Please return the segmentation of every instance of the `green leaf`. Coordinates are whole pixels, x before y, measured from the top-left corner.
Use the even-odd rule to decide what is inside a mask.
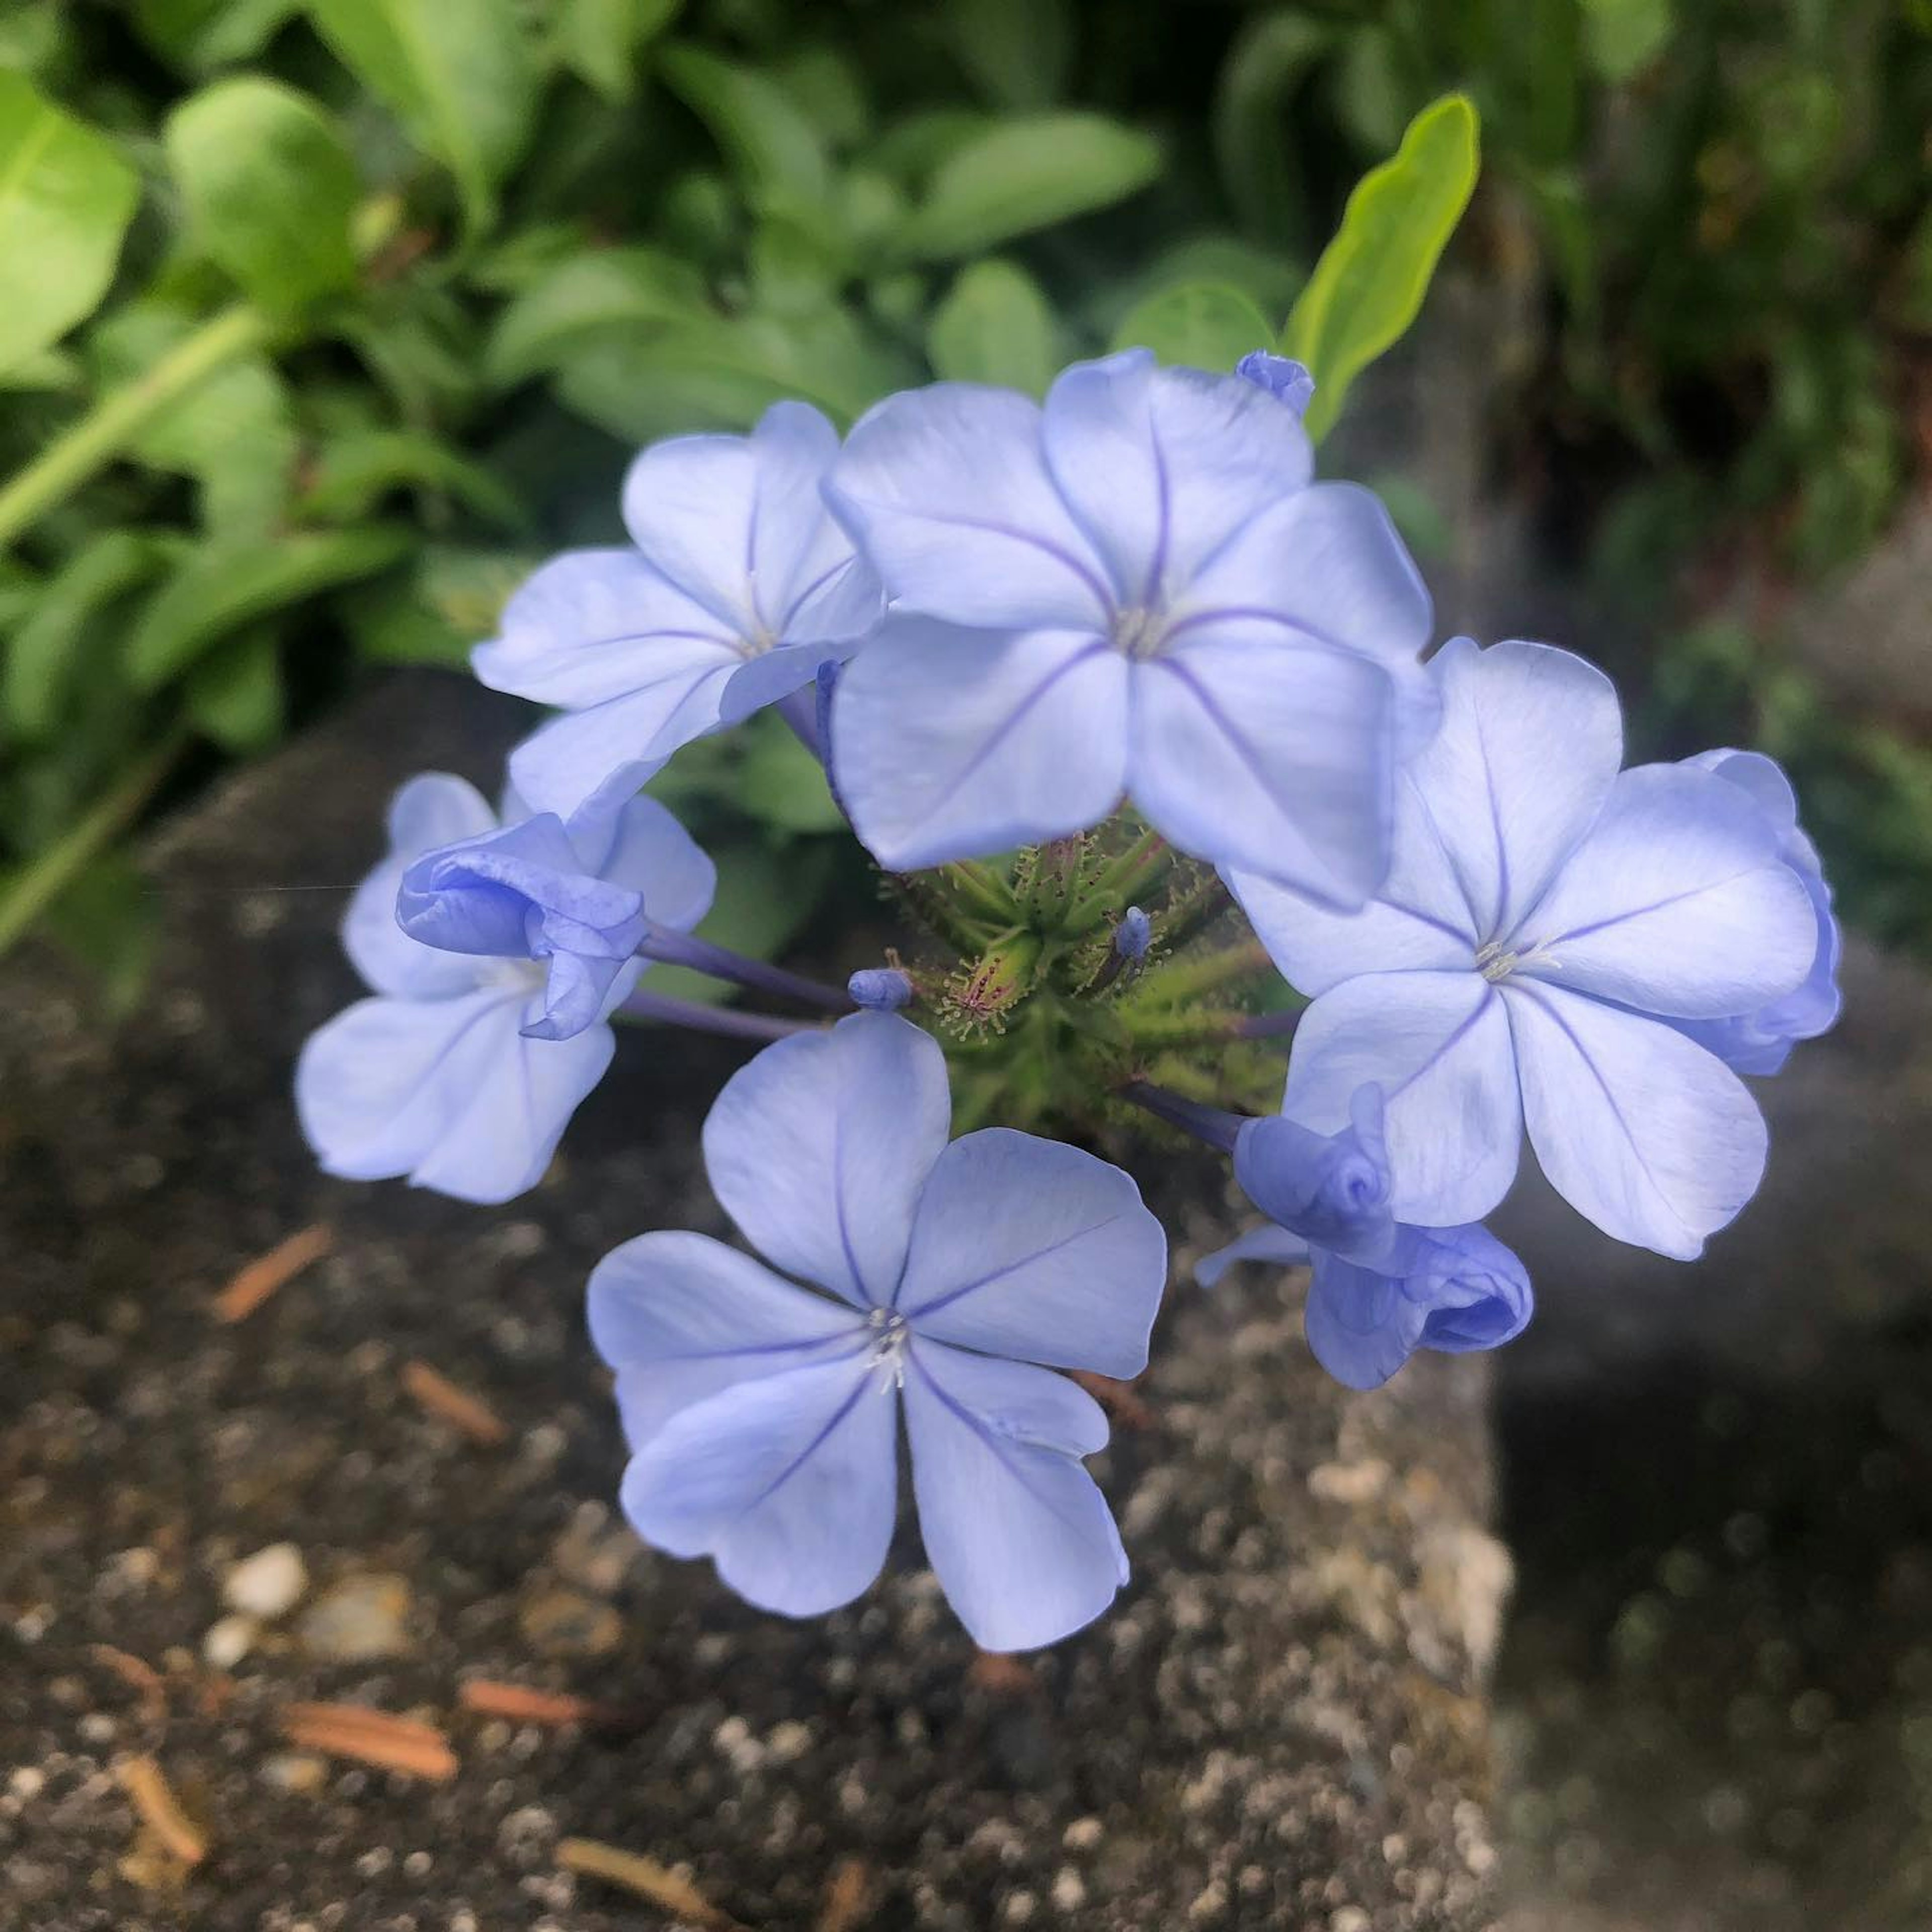
[[[632,333],[650,326],[702,316],[708,308],[704,280],[690,265],[660,250],[640,247],[592,252],[566,261],[536,280],[511,303],[501,316],[484,352],[485,369],[493,382],[507,386],[556,367],[584,342],[607,333]]]
[[[406,530],[380,526],[333,532],[298,532],[281,537],[273,547],[217,542],[200,547],[147,605],[128,641],[128,674],[137,688],[152,690],[170,682],[218,641],[248,625],[321,591],[379,572],[398,560],[410,547],[413,536]]]
[[[254,355],[230,362],[199,383],[190,394],[156,413],[133,442],[129,454],[158,470],[194,477],[200,488],[202,520],[210,532],[233,538],[265,535],[280,523],[298,449],[290,395],[274,365],[266,356]],[[130,382],[191,334],[196,325],[193,313],[172,304],[144,302],[123,306],[94,328],[88,344],[92,367],[104,386]]]
[[[1075,24],[1067,0],[950,0],[942,16],[952,54],[994,106],[1008,110],[1041,109],[1050,106],[1062,92],[1075,40]]]
[[[83,628],[94,616],[151,578],[164,562],[166,550],[149,537],[125,530],[108,530],[88,540],[38,590],[8,647],[0,680],[0,718],[23,740],[44,738],[58,722]]]
[[[778,82],[752,67],[728,61],[687,44],[664,49],[657,64],[665,80],[707,127],[752,199],[761,207],[825,202],[831,176],[824,148],[816,126]]]
[[[138,196],[137,177],[106,139],[52,105],[18,74],[0,70],[0,370],[21,362],[47,346],[93,310],[108,289]]]
[[[962,271],[931,318],[926,335],[927,354],[935,375],[944,380],[983,382],[1014,388],[1037,395],[1043,393],[1058,369],[1054,314],[1038,285],[1022,268],[998,259],[975,262]]]
[[[613,103],[627,102],[636,92],[636,56],[641,47],[665,28],[677,12],[681,0],[566,0],[556,10],[554,30],[555,51],[562,63]]]
[[[301,0],[134,0],[133,11],[136,29],[148,46],[172,65],[189,72],[206,72],[225,64],[254,58],[290,16],[298,10]]]
[[[187,716],[196,728],[225,749],[242,756],[259,752],[276,742],[284,729],[285,710],[278,641],[272,628],[262,627],[249,630],[218,646],[192,668],[184,680],[183,696]]]
[[[1612,84],[1622,84],[1649,65],[1663,52],[1675,32],[1673,0],[1582,0],[1585,43],[1590,64],[1597,74]]]
[[[1009,118],[994,123],[958,146],[940,163],[898,238],[900,254],[922,260],[944,259],[969,254],[1125,199],[1148,185],[1162,170],[1162,149],[1153,137],[1098,115],[1069,112]]]
[[[1244,354],[1270,347],[1274,332],[1251,298],[1229,285],[1203,283],[1174,287],[1141,302],[1122,321],[1115,331],[1112,346],[1116,350],[1138,346],[1152,350],[1161,362],[1219,373],[1228,372]]]
[[[308,99],[275,82],[247,76],[215,82],[192,96],[169,117],[164,145],[194,231],[208,253],[261,308],[289,315],[356,283],[358,266],[350,231],[361,187],[346,143],[330,118]]]
[[[1306,200],[1292,142],[1291,97],[1335,44],[1335,29],[1285,8],[1252,18],[1239,33],[1221,70],[1210,124],[1216,164],[1224,188],[1246,232],[1300,250],[1305,242],[1301,212]]]
[[[1401,337],[1418,313],[1437,261],[1472,193],[1478,173],[1479,125],[1476,110],[1466,96],[1452,94],[1430,106],[1411,123],[1394,157],[1365,176],[1349,197],[1340,230],[1322,255],[1283,331],[1282,352],[1308,364],[1317,385],[1306,419],[1310,435],[1318,440],[1334,423],[1353,377]]]
[[[516,0],[307,0],[308,10],[323,39],[368,89],[394,112],[416,144],[446,166],[455,178],[472,234],[486,228],[494,218],[496,188],[520,154],[528,139],[538,100],[538,68]]]
[[[741,736],[745,739],[732,802],[748,815],[785,831],[814,835],[844,830],[845,817],[832,797],[819,760],[782,720],[768,711],[747,725]]]
[[[528,517],[514,494],[495,474],[428,433],[404,430],[369,429],[346,432],[325,446],[297,508],[304,517],[325,521],[356,521],[369,514],[390,491],[412,486],[453,497],[485,519],[507,528],[525,527]]]
[[[494,633],[503,604],[542,560],[519,553],[472,550],[434,546],[424,550],[411,573],[355,587],[344,595],[338,606],[361,656],[368,662],[398,664],[429,664],[466,670],[470,649]]]

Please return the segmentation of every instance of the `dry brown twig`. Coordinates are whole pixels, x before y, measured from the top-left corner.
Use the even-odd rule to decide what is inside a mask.
[[[484,1446],[500,1446],[511,1433],[504,1422],[484,1402],[458,1387],[430,1365],[419,1360],[412,1360],[405,1364],[401,1376],[406,1389],[424,1410]]]
[[[189,1867],[200,1863],[208,1854],[207,1836],[188,1818],[155,1760],[145,1755],[124,1760],[118,1768],[118,1778],[139,1818],[170,1856]]]
[[[855,1857],[841,1860],[831,1874],[817,1932],[856,1932],[871,1918],[874,1908],[872,1874],[865,1862]]]
[[[284,1736],[298,1747],[350,1759],[382,1768],[435,1781],[444,1781],[454,1775],[460,1765],[443,1732],[433,1726],[364,1706],[339,1703],[302,1703],[289,1706],[282,1715]]]
[[[574,1724],[593,1725],[613,1719],[616,1714],[612,1708],[567,1694],[549,1693],[512,1683],[489,1679],[470,1679],[461,1684],[458,1696],[464,1708],[480,1714],[501,1718],[514,1721],[560,1726]]]
[[[708,1900],[688,1880],[653,1859],[592,1840],[573,1838],[562,1840],[556,1848],[558,1862],[570,1871],[602,1879],[647,1899],[675,1916],[711,1932],[747,1932],[747,1928]]]
[[[299,1231],[239,1270],[214,1299],[212,1307],[215,1319],[226,1324],[244,1320],[295,1276],[333,1250],[335,1237],[332,1226],[320,1222]]]
[[[161,1673],[142,1658],[104,1642],[89,1646],[89,1655],[138,1694],[143,1714],[152,1718],[164,1716],[166,1710],[166,1682]]]

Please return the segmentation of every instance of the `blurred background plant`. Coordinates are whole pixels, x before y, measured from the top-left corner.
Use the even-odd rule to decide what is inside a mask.
[[[1932,755],[1922,722],[1827,708],[1766,617],[1797,586],[1856,563],[1922,485],[1932,437],[1932,10],[1921,0],[1412,0],[1246,8],[1193,0],[11,0],[0,16],[0,949],[41,922],[122,1002],[140,986],[148,909],[121,844],[129,827],[230,760],[255,756],[376,666],[461,664],[522,572],[562,544],[616,538],[616,484],[634,446],[668,431],[748,424],[777,397],[803,395],[844,424],[883,392],[938,374],[1042,388],[1060,362],[1128,340],[1221,364],[1276,334],[1354,182],[1431,99],[1461,88],[1483,112],[1485,181],[1453,259],[1504,314],[1483,470],[1526,506],[1556,568],[1592,580],[1648,668],[1652,742],[1751,737],[1794,762],[1854,919],[1932,949]],[[708,932],[755,952],[782,945],[837,873],[836,820],[810,760],[776,728],[696,748],[668,778],[733,881]],[[1396,487],[1391,505],[1424,552],[1443,526],[1439,508]]]

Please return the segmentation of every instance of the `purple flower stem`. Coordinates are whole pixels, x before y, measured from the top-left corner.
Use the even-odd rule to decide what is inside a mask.
[[[802,1031],[816,1030],[820,1024],[711,1006],[641,989],[633,992],[616,1010],[616,1016],[681,1026],[692,1030],[742,1039],[772,1042]]]
[[[1246,1117],[1192,1101],[1150,1082],[1136,1079],[1119,1089],[1123,1097],[1222,1153],[1232,1155],[1237,1136]]]
[[[692,936],[661,928],[650,933],[636,949],[639,956],[661,962],[680,965],[757,991],[842,1013],[853,1010],[848,992],[735,952]]]

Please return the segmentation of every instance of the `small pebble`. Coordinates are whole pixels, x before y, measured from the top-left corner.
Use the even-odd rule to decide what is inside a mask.
[[[271,1756],[262,1766],[262,1775],[266,1782],[285,1792],[303,1795],[320,1790],[327,1780],[328,1763],[322,1756],[307,1753],[283,1753]]]
[[[259,1633],[259,1625],[254,1618],[244,1615],[232,1615],[220,1618],[205,1633],[201,1647],[202,1660],[212,1668],[224,1671],[233,1669],[250,1652]]]
[[[300,1550],[293,1543],[284,1542],[268,1545],[237,1562],[229,1570],[223,1587],[224,1600],[230,1610],[262,1622],[271,1622],[286,1614],[301,1598],[308,1586],[308,1572]]]
[[[574,1590],[548,1589],[530,1600],[519,1612],[519,1626],[526,1640],[540,1653],[555,1656],[600,1654],[616,1648],[622,1636],[622,1620],[612,1607]]]
[[[1103,1834],[1102,1822],[1097,1818],[1090,1816],[1076,1820],[1067,1826],[1063,1835],[1063,1845],[1066,1850],[1080,1851],[1091,1850],[1100,1844]]]
[[[360,1660],[400,1654],[410,1648],[405,1624],[412,1601],[409,1586],[400,1576],[373,1572],[348,1578],[326,1591],[303,1615],[298,1628],[301,1642],[311,1656],[335,1660]]]
[[[1351,1905],[1340,1907],[1331,1915],[1329,1922],[1330,1932],[1371,1932],[1372,1922],[1368,1913],[1360,1907]]]

